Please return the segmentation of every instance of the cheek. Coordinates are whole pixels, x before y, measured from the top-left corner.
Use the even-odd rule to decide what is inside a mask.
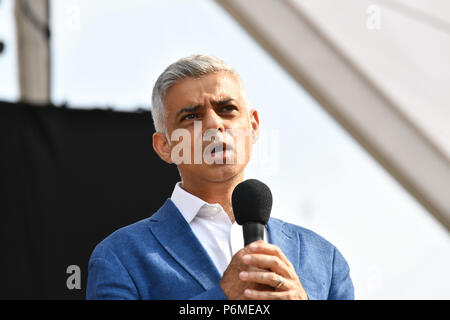
[[[233,141],[233,145],[235,149],[235,153],[240,154],[246,159],[249,159],[251,154],[252,149],[255,139],[254,133],[250,125],[245,124],[240,126],[235,127],[230,133],[231,137],[229,137],[229,141]]]

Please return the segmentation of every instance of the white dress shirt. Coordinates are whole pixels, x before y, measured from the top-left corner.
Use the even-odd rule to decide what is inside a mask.
[[[182,183],[178,182],[175,187],[172,194],[171,199],[174,203],[190,226],[192,230],[211,258],[221,276],[228,266],[233,255],[238,251],[244,247],[244,243],[242,227],[236,223],[232,223],[228,216],[220,204],[210,204],[186,191],[181,187]],[[267,228],[264,229],[264,240],[268,241],[268,235]]]

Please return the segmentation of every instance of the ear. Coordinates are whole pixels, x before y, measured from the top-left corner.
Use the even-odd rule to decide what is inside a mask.
[[[259,116],[257,110],[253,109],[249,112],[252,134],[253,144],[258,140],[259,132]]]
[[[163,133],[161,133],[157,132],[153,134],[153,147],[155,151],[159,156],[162,160],[170,164],[174,163],[173,162],[171,158],[171,148],[168,141],[166,137]]]

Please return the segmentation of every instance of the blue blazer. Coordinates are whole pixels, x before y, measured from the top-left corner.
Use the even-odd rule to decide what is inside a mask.
[[[219,285],[221,276],[211,259],[174,203],[169,198],[165,203],[153,216],[118,230],[97,245],[90,258],[86,299],[150,299],[169,300],[186,299],[202,300],[227,299]],[[300,280],[310,299],[354,299],[354,291],[347,263],[339,251],[330,243],[313,232],[271,217],[268,224],[268,230],[270,242],[280,247],[294,267]]]

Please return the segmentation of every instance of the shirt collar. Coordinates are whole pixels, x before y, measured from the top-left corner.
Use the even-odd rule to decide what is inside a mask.
[[[171,198],[175,205],[179,210],[187,222],[190,223],[196,216],[199,212],[201,208],[205,206],[207,207],[212,206],[221,208],[220,204],[210,204],[190,193],[184,190],[181,186],[183,182],[178,182],[175,186]]]

